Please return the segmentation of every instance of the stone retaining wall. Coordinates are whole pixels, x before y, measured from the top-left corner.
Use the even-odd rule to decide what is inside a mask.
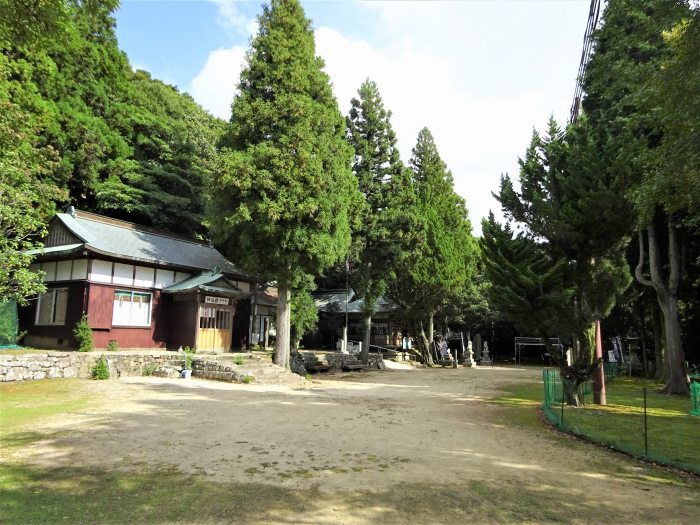
[[[308,370],[313,370],[320,365],[329,367],[329,370],[340,371],[346,361],[353,361],[357,359],[357,355],[346,354],[339,352],[307,352],[303,351],[299,351]],[[369,353],[368,366],[371,369],[383,369],[383,358],[381,353]]]
[[[31,380],[36,380],[48,378],[90,378],[92,369],[102,353],[92,352],[88,353],[72,352],[49,352],[40,354],[0,354],[0,382]],[[182,366],[183,362],[178,354],[124,354],[105,352],[112,376],[116,377],[123,376],[143,375],[144,368],[148,365],[155,366],[169,365],[174,366]]]
[[[239,369],[238,365],[228,362],[221,361],[207,360],[200,358],[195,358],[192,363],[192,376],[197,378],[230,382],[242,382],[244,377],[250,375]]]

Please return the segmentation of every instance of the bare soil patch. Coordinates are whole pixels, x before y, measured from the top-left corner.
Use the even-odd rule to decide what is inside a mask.
[[[510,423],[511,409],[488,401],[501,396],[503,386],[539,381],[541,371],[532,368],[398,370],[337,375],[314,381],[310,388],[293,390],[285,387],[131,377],[113,381],[83,383],[100,402],[64,417],[49,420],[38,430],[48,437],[13,453],[10,460],[39,469],[82,468],[97,472],[176,472],[205,483],[230,486],[232,498],[244,498],[241,514],[206,513],[172,521],[204,523],[425,523],[555,521],[586,523],[596,520],[619,523],[697,523],[700,492],[698,483],[556,434],[544,426]]]

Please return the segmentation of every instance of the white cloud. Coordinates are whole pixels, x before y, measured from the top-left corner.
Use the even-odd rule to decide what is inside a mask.
[[[257,20],[248,16],[241,12],[238,5],[235,0],[209,0],[218,6],[218,17],[217,21],[221,27],[228,31],[232,31],[236,34],[247,37],[257,32]]]
[[[214,115],[227,121],[231,115],[231,104],[239,81],[240,73],[245,62],[245,49],[239,46],[227,49],[217,49],[209,54],[207,62],[192,81],[188,90],[195,100]]]

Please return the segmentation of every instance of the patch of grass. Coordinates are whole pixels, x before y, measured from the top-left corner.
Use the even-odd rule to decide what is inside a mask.
[[[0,438],[1,448],[25,445],[29,442],[41,438],[37,435],[33,440],[30,434],[24,433],[22,438],[18,439],[17,434],[26,426],[40,419],[56,415],[73,412],[84,408],[89,405],[90,399],[84,388],[83,381],[76,379],[51,379],[47,380],[5,383],[0,383]]]
[[[640,457],[644,456],[644,429],[643,388],[647,387],[647,422],[649,459],[680,466],[700,473],[700,457],[698,453],[700,430],[700,418],[689,416],[690,400],[686,397],[660,394],[661,384],[636,378],[617,377],[606,386],[607,406],[593,405],[590,395],[586,396],[587,405],[583,407],[564,407],[564,426],[575,433]],[[543,400],[543,384],[534,382],[503,387],[503,394],[490,402],[504,406],[502,419],[510,425],[536,429],[542,426],[537,411]],[[558,419],[561,413],[560,404],[551,408]],[[566,445],[566,440],[561,440],[562,444]]]
[[[498,397],[489,401],[504,407],[504,418],[509,424],[534,429],[542,426],[536,409],[542,404],[543,386],[541,383],[532,382],[524,384],[506,385],[499,387],[504,392]]]
[[[244,364],[244,360],[243,356],[239,355],[235,355],[233,358],[233,363],[237,365],[242,365]]]
[[[671,396],[659,393],[662,384],[635,378],[617,378],[606,387],[607,406],[589,404],[580,408],[564,406],[564,425],[574,432],[640,457],[645,457],[644,412],[644,398],[643,389],[647,387],[647,434],[648,458],[679,466],[700,473],[700,458],[698,454],[700,434],[700,418],[689,416],[690,399],[682,396]],[[558,418],[562,417],[559,405],[554,412]]]
[[[14,349],[12,348],[4,349],[0,349],[0,355],[45,355],[49,352],[54,352],[56,351],[63,352],[67,351],[65,349],[59,350],[60,349],[50,350],[44,350],[24,347]]]
[[[305,498],[313,496],[301,494],[297,490],[283,489],[256,483],[239,484],[211,482],[200,476],[185,475],[171,469],[124,473],[84,469],[41,469],[19,464],[4,465],[0,472],[0,513],[3,523],[19,523],[26,524],[49,523],[111,524],[132,523],[217,523],[231,519],[241,523],[266,522],[281,513],[290,517],[304,509]]]

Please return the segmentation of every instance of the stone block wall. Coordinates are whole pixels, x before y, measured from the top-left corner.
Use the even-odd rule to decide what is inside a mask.
[[[4,354],[0,355],[0,382],[31,380],[36,380],[48,378],[71,378],[84,377],[85,373],[89,375],[89,371],[97,360],[100,355],[69,353],[65,352],[49,352],[44,354],[20,355]]]
[[[48,352],[37,354],[0,354],[0,382],[35,380],[50,378],[90,378],[93,367],[100,358],[102,353],[93,352],[89,353],[71,352]],[[182,366],[183,362],[179,355],[173,354],[128,354],[105,352],[109,365],[113,377],[136,375],[143,375],[144,368],[148,365],[155,366]]]
[[[242,382],[244,377],[248,374],[242,370],[235,364],[230,362],[210,360],[206,360],[201,358],[195,358],[192,363],[192,377],[229,382]]]
[[[343,364],[347,361],[353,361],[357,359],[357,355],[346,354],[339,352],[310,352],[300,351],[305,365],[308,369],[313,370],[320,365],[328,366],[330,371],[341,371]],[[383,358],[381,354],[377,353],[369,353],[368,366],[371,369],[383,369]]]

